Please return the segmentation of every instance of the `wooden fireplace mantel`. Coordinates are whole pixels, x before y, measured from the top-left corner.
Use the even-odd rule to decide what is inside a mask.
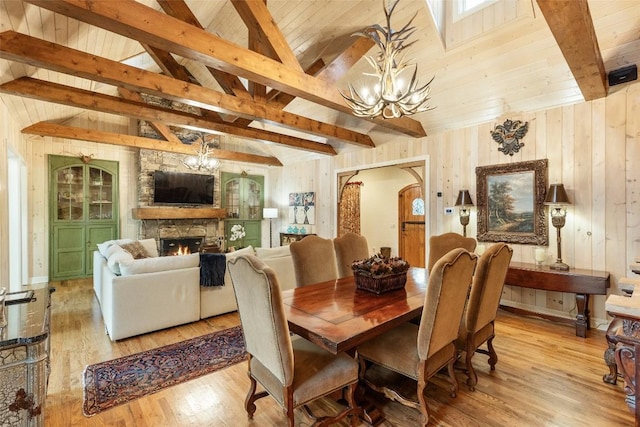
[[[145,220],[146,219],[193,219],[222,219],[226,217],[226,209],[220,208],[198,208],[176,207],[145,207],[141,208],[132,208],[132,215],[133,219]]]

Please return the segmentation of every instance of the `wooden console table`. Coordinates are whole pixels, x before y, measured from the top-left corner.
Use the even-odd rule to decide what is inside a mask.
[[[576,328],[576,336],[586,337],[586,331],[590,328],[589,313],[589,294],[606,295],[607,290],[610,286],[609,272],[573,268],[567,271],[553,270],[546,266],[538,266],[534,264],[511,262],[505,281],[505,285],[517,286],[542,290],[572,293],[576,294],[577,315],[575,324]]]

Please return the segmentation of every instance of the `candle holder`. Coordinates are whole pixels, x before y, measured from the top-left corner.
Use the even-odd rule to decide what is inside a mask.
[[[548,257],[548,252],[546,247],[539,247],[539,246],[534,248],[533,252],[534,259],[537,266],[541,266],[545,264],[546,264]]]

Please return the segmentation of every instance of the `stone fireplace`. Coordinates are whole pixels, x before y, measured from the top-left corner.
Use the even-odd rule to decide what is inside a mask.
[[[215,247],[222,251],[224,243],[224,226],[222,220],[215,218],[183,218],[178,217],[169,219],[141,219],[138,224],[138,239],[152,238],[156,240],[161,255],[164,251],[163,244],[165,240],[193,239],[199,241],[198,246],[191,249],[191,253],[198,252],[204,248],[211,249]],[[170,171],[184,171],[181,162],[184,155],[144,149],[139,149],[138,189],[138,208],[153,207],[153,171],[157,170]],[[215,174],[214,179],[214,207],[220,207],[220,185],[219,174]],[[172,208],[178,212],[182,212],[178,206]]]

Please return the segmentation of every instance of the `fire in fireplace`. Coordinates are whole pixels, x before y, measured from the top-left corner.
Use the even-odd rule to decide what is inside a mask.
[[[160,255],[164,256],[183,255],[200,252],[204,237],[191,237],[187,238],[180,238],[160,239]]]

